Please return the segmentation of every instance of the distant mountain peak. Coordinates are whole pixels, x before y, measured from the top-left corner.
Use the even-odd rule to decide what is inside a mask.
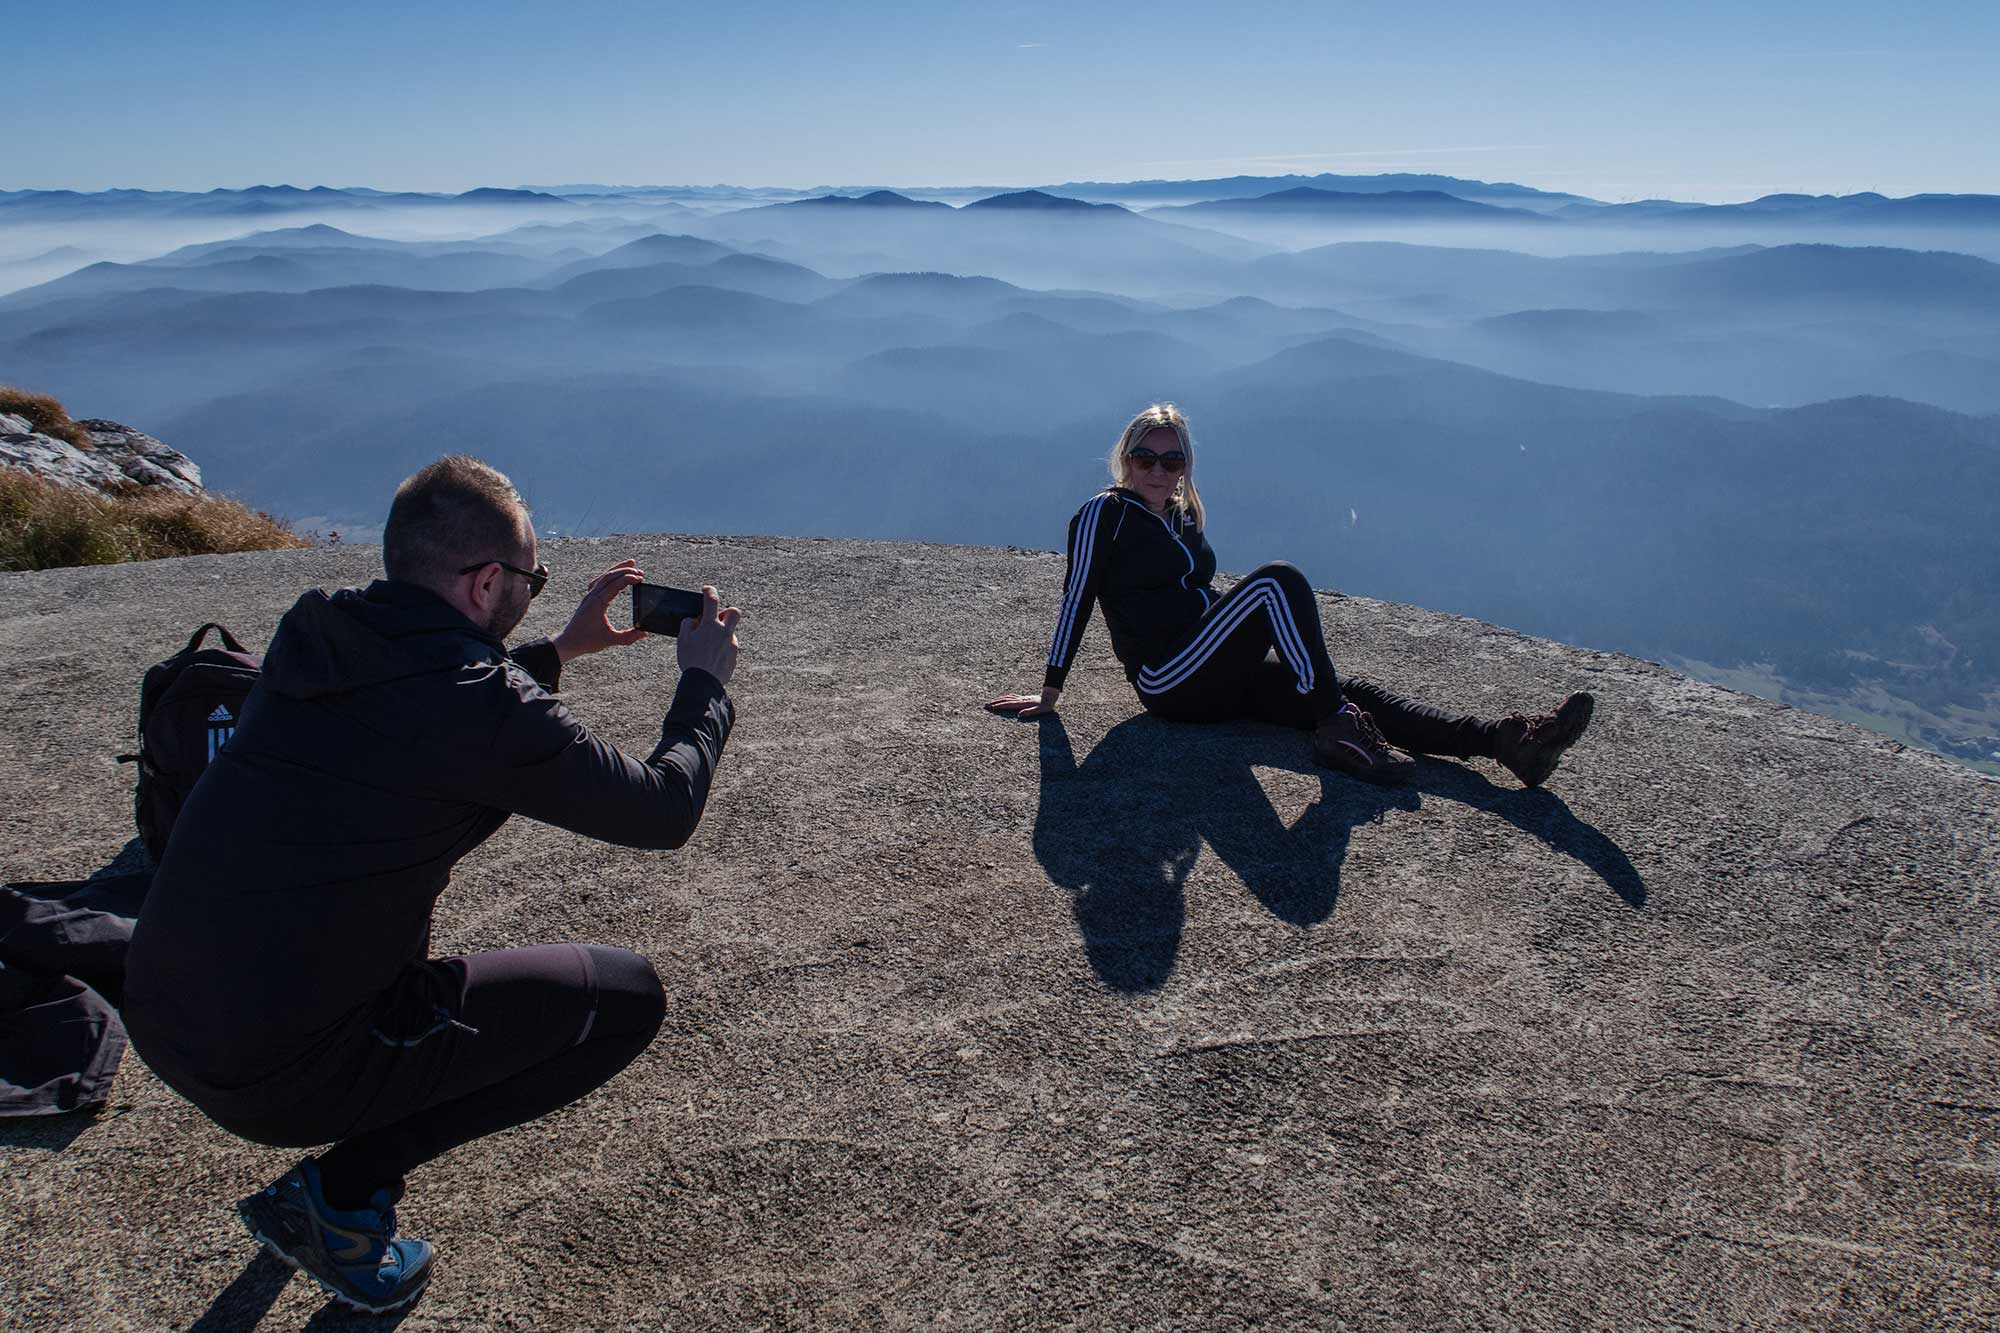
[[[482,187],[460,193],[454,198],[461,202],[491,202],[553,204],[566,202],[553,195],[527,190]]]
[[[994,195],[965,204],[966,209],[1036,210],[1075,212],[1107,210],[1117,212],[1128,211],[1114,204],[1095,204],[1079,199],[1051,194],[1041,190],[1031,189]]]
[[[950,207],[944,204],[913,199],[890,190],[883,189],[856,196],[832,194],[791,202],[780,207],[816,207],[839,206],[886,208],[935,209]]]
[[[1551,221],[1547,214],[1475,201],[1434,189],[1351,192],[1308,186],[1299,186],[1249,198],[1229,198],[1182,206],[1149,209],[1149,216],[1234,216],[1248,220],[1263,215],[1346,217],[1377,219],[1478,219],[1536,224]]]
[[[937,289],[952,288],[964,290],[1005,291],[1025,290],[1004,281],[986,276],[953,274],[936,271],[899,271],[870,273],[855,280],[855,285],[879,288],[897,287],[911,289],[933,288]]]
[[[682,234],[656,232],[625,243],[609,253],[616,253],[628,251],[641,252],[661,249],[706,248],[721,250],[726,248],[714,242]]]

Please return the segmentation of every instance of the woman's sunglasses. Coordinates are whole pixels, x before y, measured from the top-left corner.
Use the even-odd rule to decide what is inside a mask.
[[[1159,454],[1150,449],[1139,447],[1128,451],[1125,456],[1129,462],[1143,472],[1150,472],[1157,463],[1168,475],[1177,475],[1183,472],[1186,465],[1186,453],[1177,450]]]

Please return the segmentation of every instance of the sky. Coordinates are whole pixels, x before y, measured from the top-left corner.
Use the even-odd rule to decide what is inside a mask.
[[[954,186],[1329,172],[1421,171],[1516,182],[1616,201],[1656,196],[1723,203],[1771,192],[2000,192],[2000,5],[1992,0],[1631,4],[1341,3],[1095,5],[1084,3],[616,3],[532,0],[344,0],[340,6],[178,0],[6,1],[7,44],[34,79],[11,96],[0,148],[0,189],[209,188],[281,183],[428,190],[557,183]]]

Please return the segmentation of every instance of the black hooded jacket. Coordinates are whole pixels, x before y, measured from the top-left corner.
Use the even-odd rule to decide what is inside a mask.
[[[595,736],[555,697],[560,659],[547,639],[509,651],[439,597],[414,585],[379,580],[365,590],[307,593],[282,619],[234,735],[203,774],[180,814],[128,953],[125,1019],[142,1057],[183,1093],[240,1091],[244,1110],[262,1101],[256,1089],[293,1084],[323,1056],[369,1028],[406,966],[426,958],[432,908],[457,862],[517,813],[609,842],[643,848],[679,848],[695,830],[732,721],[733,708],[719,680],[699,669],[682,674],[657,750],[642,762]]]

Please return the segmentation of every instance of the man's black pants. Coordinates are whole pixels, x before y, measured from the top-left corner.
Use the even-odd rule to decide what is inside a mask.
[[[586,1095],[630,1064],[650,1043],[664,1018],[665,997],[651,965],[637,953],[601,946],[550,944],[427,961],[406,970],[397,988],[393,1014],[372,1027],[360,1048],[334,1059],[342,1074],[323,1085],[334,1090],[253,1122],[220,1121],[230,1131],[267,1145],[295,1147],[334,1142],[318,1163],[328,1203],[340,1208],[361,1207],[380,1188],[399,1198],[409,1170],[471,1140],[538,1118]]]
[[[1286,562],[1274,562],[1255,569],[1216,602],[1156,661],[1141,668],[1133,682],[1146,709],[1173,720],[1205,722],[1250,718],[1311,730],[1348,700],[1372,716],[1388,742],[1411,752],[1458,757],[1492,756],[1495,723],[1434,708],[1361,679],[1338,680],[1327,651],[1317,601],[1304,575]]]

